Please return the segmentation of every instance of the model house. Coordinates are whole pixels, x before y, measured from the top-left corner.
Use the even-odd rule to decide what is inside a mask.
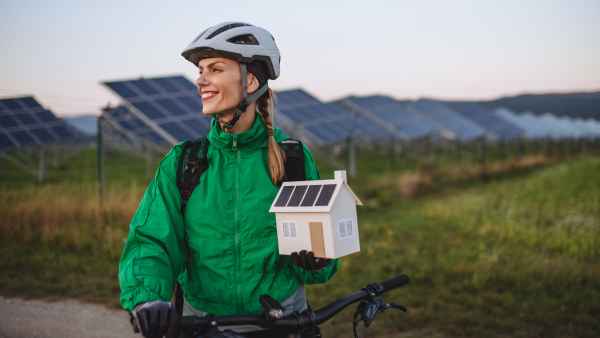
[[[279,254],[286,255],[304,250],[313,251],[315,257],[334,259],[356,252],[360,251],[356,205],[363,205],[347,184],[345,171],[335,171],[335,178],[331,180],[305,181],[287,182],[283,183],[269,211],[276,214]]]

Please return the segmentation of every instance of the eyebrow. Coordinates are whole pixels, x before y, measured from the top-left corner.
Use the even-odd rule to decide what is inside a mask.
[[[207,67],[211,67],[218,63],[224,63],[222,64],[226,65],[225,62],[221,61],[215,61],[211,63],[210,63],[207,65],[205,66]],[[205,68],[205,67],[199,66],[199,68]]]

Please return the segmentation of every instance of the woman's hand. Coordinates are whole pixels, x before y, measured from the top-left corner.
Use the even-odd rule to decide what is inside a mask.
[[[131,314],[130,320],[135,333],[139,333],[141,331],[142,336],[149,338],[158,338],[167,335],[167,337],[176,337],[178,330],[178,325],[179,321],[178,316],[174,307],[170,302],[158,301],[154,301],[138,305]]]
[[[305,270],[312,271],[316,271],[321,270],[327,267],[330,263],[332,259],[319,258],[315,258],[312,251],[307,252],[306,250],[302,250],[300,253],[294,252],[291,254],[292,262],[294,265]]]

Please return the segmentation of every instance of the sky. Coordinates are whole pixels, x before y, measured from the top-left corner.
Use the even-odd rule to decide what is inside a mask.
[[[559,93],[600,90],[600,0],[542,0],[466,1],[460,0],[372,1],[259,1],[158,1],[146,0],[60,1],[0,0],[0,98],[33,95],[44,106],[60,116],[99,114],[101,107],[119,102],[118,98],[99,84],[103,81],[174,75],[183,75],[194,82],[199,71],[179,54],[203,29],[227,21],[243,21],[265,28],[272,33],[281,52],[281,76],[269,85],[276,90],[302,88],[323,101],[330,101],[352,95],[387,95],[400,99],[434,98],[449,100],[488,100],[525,93]]]

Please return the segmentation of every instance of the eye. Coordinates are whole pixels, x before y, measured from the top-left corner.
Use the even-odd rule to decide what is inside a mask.
[[[199,70],[198,72],[200,76],[201,75],[202,75],[203,72]]]
[[[220,71],[218,72],[223,71],[221,69],[217,68],[213,68],[213,72]]]

